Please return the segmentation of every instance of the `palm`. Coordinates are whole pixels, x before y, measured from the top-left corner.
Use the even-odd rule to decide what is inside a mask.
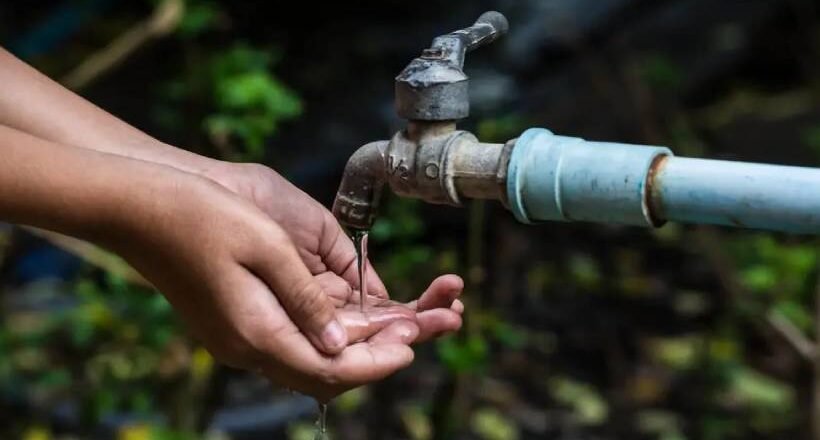
[[[446,275],[435,279],[418,300],[405,304],[391,301],[384,284],[368,263],[367,297],[364,309],[360,308],[359,282],[354,245],[329,211],[323,206],[269,168],[253,165],[232,165],[230,169],[215,179],[242,197],[252,202],[287,231],[306,265],[338,309],[339,318],[348,330],[351,343],[378,332],[390,323],[403,318],[417,322],[419,332],[414,342],[419,342],[442,333],[457,330],[460,326],[463,306],[457,299],[463,287],[461,279],[454,275]]]

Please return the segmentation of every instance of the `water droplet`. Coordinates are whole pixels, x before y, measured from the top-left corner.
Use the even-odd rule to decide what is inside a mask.
[[[319,412],[318,417],[316,423],[316,430],[314,440],[329,440],[329,437],[327,433],[327,403],[319,403]]]

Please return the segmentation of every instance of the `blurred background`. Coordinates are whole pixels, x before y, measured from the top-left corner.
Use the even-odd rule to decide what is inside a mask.
[[[510,19],[510,34],[468,57],[466,69],[471,78],[472,114],[462,125],[485,141],[504,142],[532,125],[587,139],[668,145],[679,155],[815,166],[820,162],[820,28],[817,2],[810,0],[446,0],[429,1],[289,2],[183,0],[33,0],[0,2],[0,44],[96,104],[164,141],[207,155],[233,161],[262,161],[329,206],[348,156],[364,142],[388,138],[404,124],[393,112],[392,78],[437,35],[471,24],[483,10],[498,9]],[[461,209],[432,206],[388,196],[371,236],[370,256],[396,299],[416,296],[436,274],[453,271],[466,277],[466,324],[460,335],[418,348],[415,365],[384,382],[349,392],[330,404],[330,432],[338,439],[820,439],[820,395],[818,242],[813,238],[671,224],[657,230],[585,224],[520,225],[498,204],[475,202]],[[168,304],[119,259],[83,242],[0,224],[0,437],[36,440],[80,438],[155,439],[312,439],[317,403],[277,389],[257,377],[219,366],[181,327]]]

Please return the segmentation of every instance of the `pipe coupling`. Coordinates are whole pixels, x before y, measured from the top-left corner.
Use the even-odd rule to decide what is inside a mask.
[[[654,169],[662,158],[674,154],[666,147],[585,141],[581,138],[558,136],[546,129],[534,128],[526,131],[516,140],[510,159],[507,183],[507,193],[510,208],[518,220],[525,223],[533,223],[543,221],[593,221],[648,226],[660,226],[664,221],[653,212],[651,200]]]

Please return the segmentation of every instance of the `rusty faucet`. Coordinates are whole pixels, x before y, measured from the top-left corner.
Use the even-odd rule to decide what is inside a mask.
[[[386,183],[397,195],[418,198],[431,203],[461,205],[463,197],[505,200],[506,165],[503,158],[509,157],[510,145],[481,143],[469,132],[456,130],[456,122],[469,116],[468,78],[463,71],[464,58],[467,52],[496,40],[508,30],[508,21],[499,12],[485,12],[472,26],[435,38],[431,46],[409,64],[395,79],[396,110],[400,116],[408,121],[406,128],[395,134],[391,140],[370,143],[360,148],[349,160],[332,211],[342,224],[351,229],[369,229],[374,220],[381,190]]]
[[[703,223],[803,233],[820,234],[820,169],[676,157],[667,147],[586,141],[580,138],[559,136],[540,128],[532,128],[504,144],[482,143],[471,133],[456,129],[457,121],[469,115],[468,77],[463,72],[464,57],[469,51],[495,40],[508,31],[507,19],[499,12],[486,12],[470,27],[440,36],[395,78],[396,111],[408,124],[391,139],[369,143],[357,150],[349,159],[332,211],[343,226],[356,230],[368,230],[374,222],[381,191],[386,184],[399,196],[418,198],[430,203],[460,206],[466,198],[500,200],[521,222],[532,223],[552,220],[606,222],[657,227],[668,221]]]

